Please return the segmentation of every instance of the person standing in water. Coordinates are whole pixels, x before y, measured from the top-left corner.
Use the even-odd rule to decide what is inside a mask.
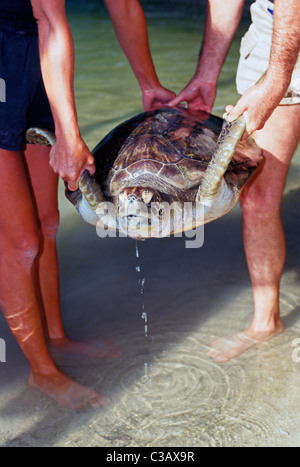
[[[31,385],[37,387],[61,404],[75,408],[88,404],[96,406],[106,403],[107,399],[77,384],[58,370],[48,350],[46,336],[51,345],[68,346],[73,343],[67,340],[63,328],[60,312],[57,257],[55,241],[59,220],[57,201],[57,189],[58,177],[50,167],[49,162],[69,184],[70,188],[75,189],[79,174],[85,169],[94,172],[94,161],[78,130],[72,87],[73,69],[73,51],[71,35],[65,16],[63,2],[56,0],[50,2],[33,0],[34,13],[39,22],[39,30],[42,65],[51,99],[56,126],[57,144],[49,157],[50,149],[25,144],[25,132],[29,126],[41,126],[54,130],[54,123],[41,76],[38,42],[38,26],[29,0],[2,0],[0,8],[0,77],[6,82],[6,98],[4,103],[0,103],[0,192],[2,203],[0,218],[0,304],[8,325],[30,364],[31,371],[29,381]]]
[[[2,201],[0,220],[0,305],[9,326],[13,334],[29,362],[31,370],[29,384],[38,388],[60,404],[72,408],[88,406],[98,407],[109,402],[108,398],[78,384],[59,371],[49,352],[47,344],[63,351],[96,356],[116,356],[115,350],[108,348],[98,352],[86,344],[69,340],[65,334],[61,317],[56,240],[59,218],[57,195],[58,175],[62,178],[71,190],[76,190],[81,173],[87,169],[92,175],[95,171],[94,160],[83,140],[79,130],[73,89],[74,69],[74,51],[72,34],[66,17],[64,0],[1,0],[0,13],[0,78],[5,96],[0,103],[0,194]],[[159,84],[148,48],[146,48],[143,57],[148,76],[141,76],[138,62],[131,58],[135,72],[143,88],[145,106],[155,105],[173,96]],[[124,33],[124,24],[119,23],[120,14],[127,15],[129,31],[135,29],[129,22],[135,20],[134,7],[135,1],[121,0],[106,0],[123,48],[130,54]],[[52,149],[26,144],[25,133],[30,126],[40,126],[55,131],[56,142]],[[139,7],[136,14],[142,17]],[[142,27],[142,38],[146,30]]]
[[[265,161],[258,173],[246,187],[241,196],[244,246],[253,289],[255,311],[253,323],[242,332],[227,338],[222,338],[211,344],[209,355],[217,362],[225,362],[239,355],[246,350],[279,334],[284,330],[279,307],[280,283],[286,256],[285,238],[280,211],[283,192],[290,163],[298,145],[300,136],[300,0],[258,0],[251,5],[252,24],[241,45],[241,56],[237,74],[237,89],[242,96],[236,106],[227,106],[228,119],[233,120],[244,113],[247,124],[246,136],[253,135],[257,143],[263,150]],[[216,95],[218,78],[242,15],[245,0],[208,0],[208,11],[205,35],[195,76],[187,86],[170,105],[177,105],[184,101],[192,108],[211,112]],[[266,74],[262,82],[256,83],[266,70]]]

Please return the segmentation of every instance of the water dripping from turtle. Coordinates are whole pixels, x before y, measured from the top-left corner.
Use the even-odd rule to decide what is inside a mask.
[[[148,323],[148,314],[146,310],[145,302],[143,298],[141,308],[142,314],[141,312],[141,317],[144,322],[144,334],[147,344],[149,344]],[[145,292],[146,278],[142,276],[142,270],[140,265],[140,261],[139,261],[136,267],[136,271],[138,275],[138,284],[140,288],[140,294],[142,298]],[[150,372],[151,368],[148,362],[144,362],[144,372],[143,383],[146,384],[151,382]],[[138,241],[136,241],[136,259],[140,260],[140,251],[139,252]],[[148,348],[148,354],[150,351],[148,346]]]

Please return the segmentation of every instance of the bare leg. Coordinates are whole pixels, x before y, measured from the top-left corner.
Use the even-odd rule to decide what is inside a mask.
[[[49,165],[49,149],[33,145],[28,145],[25,153],[27,166],[31,182],[32,193],[37,213],[37,220],[42,234],[41,239],[41,246],[38,258],[38,264],[39,280],[43,304],[43,310],[45,315],[46,333],[51,347],[64,352],[83,355],[100,358],[105,357],[117,357],[121,354],[116,347],[112,344],[103,340],[97,346],[84,342],[80,342],[68,339],[65,333],[61,315],[58,264],[56,246],[56,236],[59,223],[59,217],[57,197],[58,183],[58,178]]]
[[[36,217],[36,222],[41,233],[39,254],[37,260],[37,266],[40,288],[45,316],[45,320],[47,337],[52,338],[61,338],[65,336],[60,309],[60,297],[58,267],[58,263],[56,249],[56,236],[59,224],[59,216],[57,195],[58,187],[58,176],[54,173],[49,165],[49,148],[45,148],[33,145],[28,145],[25,152],[26,163],[30,182],[31,193]]]
[[[88,405],[95,407],[102,405],[108,402],[107,398],[102,398],[94,391],[84,388],[67,377],[58,370],[49,353],[44,336],[41,315],[41,297],[37,272],[37,260],[40,249],[40,236],[22,153],[0,150],[0,196],[2,200],[0,218],[0,305],[10,328],[31,366],[30,384],[40,389],[57,402],[71,408],[78,408]]]
[[[280,316],[279,303],[280,283],[285,261],[286,253],[285,237],[280,213],[282,196],[290,163],[298,144],[300,137],[300,104],[291,106],[281,106],[277,108],[263,129],[255,134],[255,138],[258,145],[264,149],[265,163],[259,173],[246,187],[241,197],[241,203],[243,214],[243,234],[246,257],[253,289],[255,312],[254,319],[251,325],[243,332],[227,338],[220,339],[212,344],[209,354],[216,362],[225,362],[239,355],[252,346],[265,341],[281,333],[284,329]]]

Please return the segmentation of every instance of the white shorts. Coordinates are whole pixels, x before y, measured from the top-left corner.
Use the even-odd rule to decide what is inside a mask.
[[[252,23],[249,30],[242,40],[240,50],[241,55],[237,73],[237,89],[239,94],[244,94],[249,87],[253,86],[267,69],[269,64],[273,30],[273,16],[274,4],[267,0],[257,0],[251,7]],[[285,98],[281,101],[281,105],[288,105],[300,103],[300,53],[293,73],[289,89]]]

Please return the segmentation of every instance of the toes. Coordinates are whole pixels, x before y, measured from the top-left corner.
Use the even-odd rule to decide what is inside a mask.
[[[109,397],[105,396],[101,396],[99,399],[99,397],[95,398],[89,402],[92,408],[99,408],[99,407],[108,405],[111,403],[111,399]]]

